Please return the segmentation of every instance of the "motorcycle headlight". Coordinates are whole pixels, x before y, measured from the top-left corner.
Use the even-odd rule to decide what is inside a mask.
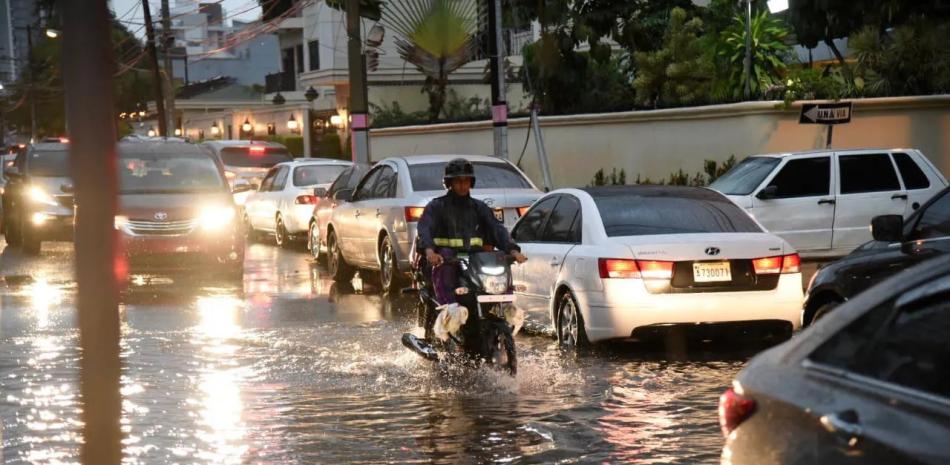
[[[28,192],[29,197],[33,202],[52,206],[56,206],[57,204],[54,198],[43,190],[42,188],[34,186],[35,187],[30,188]]]
[[[201,228],[207,231],[219,231],[231,225],[236,213],[234,208],[229,206],[213,206],[202,209],[198,218],[198,222]]]
[[[501,275],[503,276],[479,274],[479,277],[484,287],[485,291],[489,294],[503,294],[508,292],[508,281],[507,276]]]

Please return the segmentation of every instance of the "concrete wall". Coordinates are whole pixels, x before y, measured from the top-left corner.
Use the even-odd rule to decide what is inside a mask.
[[[541,124],[555,185],[560,187],[588,185],[597,169],[626,169],[628,183],[640,175],[660,179],[681,168],[689,173],[701,172],[704,159],[723,161],[734,153],[740,159],[750,154],[805,150],[824,147],[826,132],[825,126],[799,125],[800,102],[787,109],[780,108],[781,102],[748,102],[695,108],[585,115],[542,117]],[[947,177],[950,173],[950,95],[924,97],[910,97],[855,100],[852,123],[834,128],[833,148],[908,147],[921,149]],[[488,154],[492,152],[491,122],[480,122],[371,130],[372,159],[378,160],[387,156],[435,153]],[[510,159],[517,161],[522,152],[528,127],[527,119],[511,120],[509,139]],[[541,179],[533,137],[525,150],[522,166],[539,186]]]

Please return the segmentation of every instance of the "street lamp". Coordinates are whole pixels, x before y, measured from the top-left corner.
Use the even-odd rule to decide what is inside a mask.
[[[333,126],[340,127],[342,126],[343,120],[342,116],[335,114],[336,115],[331,115],[330,120],[330,122]]]
[[[155,137],[156,135],[156,130],[155,132],[154,128],[150,128],[147,133],[148,137]]]
[[[177,137],[182,135],[182,131],[181,128],[176,128],[174,131],[174,135]]]
[[[58,30],[50,28],[47,28],[45,31],[46,36],[49,38],[53,39],[58,38],[59,34],[60,34]]]
[[[772,14],[776,14],[786,10],[789,8],[789,0],[768,0],[767,4],[769,9]]]
[[[318,99],[319,95],[318,91],[311,86],[305,91],[304,95],[308,102],[313,102],[317,97]]]
[[[297,130],[299,126],[294,114],[291,114],[290,118],[287,122],[287,126],[289,130],[293,133]]]
[[[286,101],[286,100],[279,91],[278,91],[276,95],[272,98],[272,103],[276,105],[283,105]]]
[[[252,129],[252,126],[249,120],[249,118],[246,118],[244,123],[242,125],[242,130],[246,133],[250,133]]]
[[[220,129],[216,122],[214,122],[211,127],[211,134],[214,136],[218,136],[220,132]]]

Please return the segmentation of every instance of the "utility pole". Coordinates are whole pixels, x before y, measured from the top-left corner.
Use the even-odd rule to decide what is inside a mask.
[[[746,77],[744,91],[744,96],[745,100],[750,100],[751,96],[752,63],[752,45],[751,32],[752,10],[752,0],[746,0],[747,7],[746,28],[745,54],[744,63],[744,69]]]
[[[81,462],[85,464],[120,465],[122,459],[121,428],[122,399],[120,392],[120,322],[118,308],[119,280],[117,276],[122,268],[114,223],[117,201],[117,186],[113,83],[114,65],[107,0],[59,1],[65,19],[62,64],[68,116],[73,131],[69,147],[77,210],[75,229],[75,274],[78,287],[77,300],[81,354],[80,361],[80,390],[82,431]]]
[[[175,95],[173,81],[173,68],[171,54],[171,50],[174,43],[174,38],[171,32],[171,23],[168,0],[161,0],[162,28],[162,40],[164,75],[166,106],[166,115],[168,132],[165,136],[173,136],[175,131],[178,127],[176,123],[175,100]]]
[[[36,106],[34,83],[35,74],[33,52],[32,28],[29,24],[26,26],[27,40],[27,62],[29,82],[28,91],[28,97],[30,101],[31,137],[31,143],[36,143],[37,131]]]
[[[502,33],[502,21],[501,0],[488,0],[489,47],[492,102],[492,111],[494,146],[495,156],[508,160],[508,122],[504,65],[504,57],[502,51],[503,38]]]
[[[347,46],[350,87],[349,92],[349,106],[351,137],[352,160],[357,163],[369,163],[370,157],[370,150],[368,120],[368,97],[365,58],[362,49],[359,9],[360,0],[346,0],[346,20],[348,41]]]
[[[163,87],[163,82],[158,63],[154,29],[150,12],[149,0],[142,0],[144,17],[147,39],[146,45],[149,55],[150,62],[153,72],[153,77],[155,89],[155,98],[158,115],[159,129],[159,136],[168,136]]]

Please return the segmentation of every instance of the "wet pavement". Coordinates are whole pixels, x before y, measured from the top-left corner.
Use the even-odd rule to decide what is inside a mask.
[[[257,244],[249,246],[244,282],[218,282],[187,277],[138,276],[121,303],[125,452],[127,464],[495,463],[717,463],[722,442],[716,416],[717,397],[758,347],[737,349],[690,341],[667,344],[613,346],[577,357],[563,356],[548,336],[518,335],[519,372],[515,380],[488,370],[439,369],[403,348],[398,337],[415,325],[412,299],[382,297],[371,284],[357,280],[350,286],[335,285],[305,252]],[[78,395],[79,359],[71,244],[46,244],[40,257],[30,258],[8,249],[0,254],[0,409],[3,464],[78,463],[80,432]]]

